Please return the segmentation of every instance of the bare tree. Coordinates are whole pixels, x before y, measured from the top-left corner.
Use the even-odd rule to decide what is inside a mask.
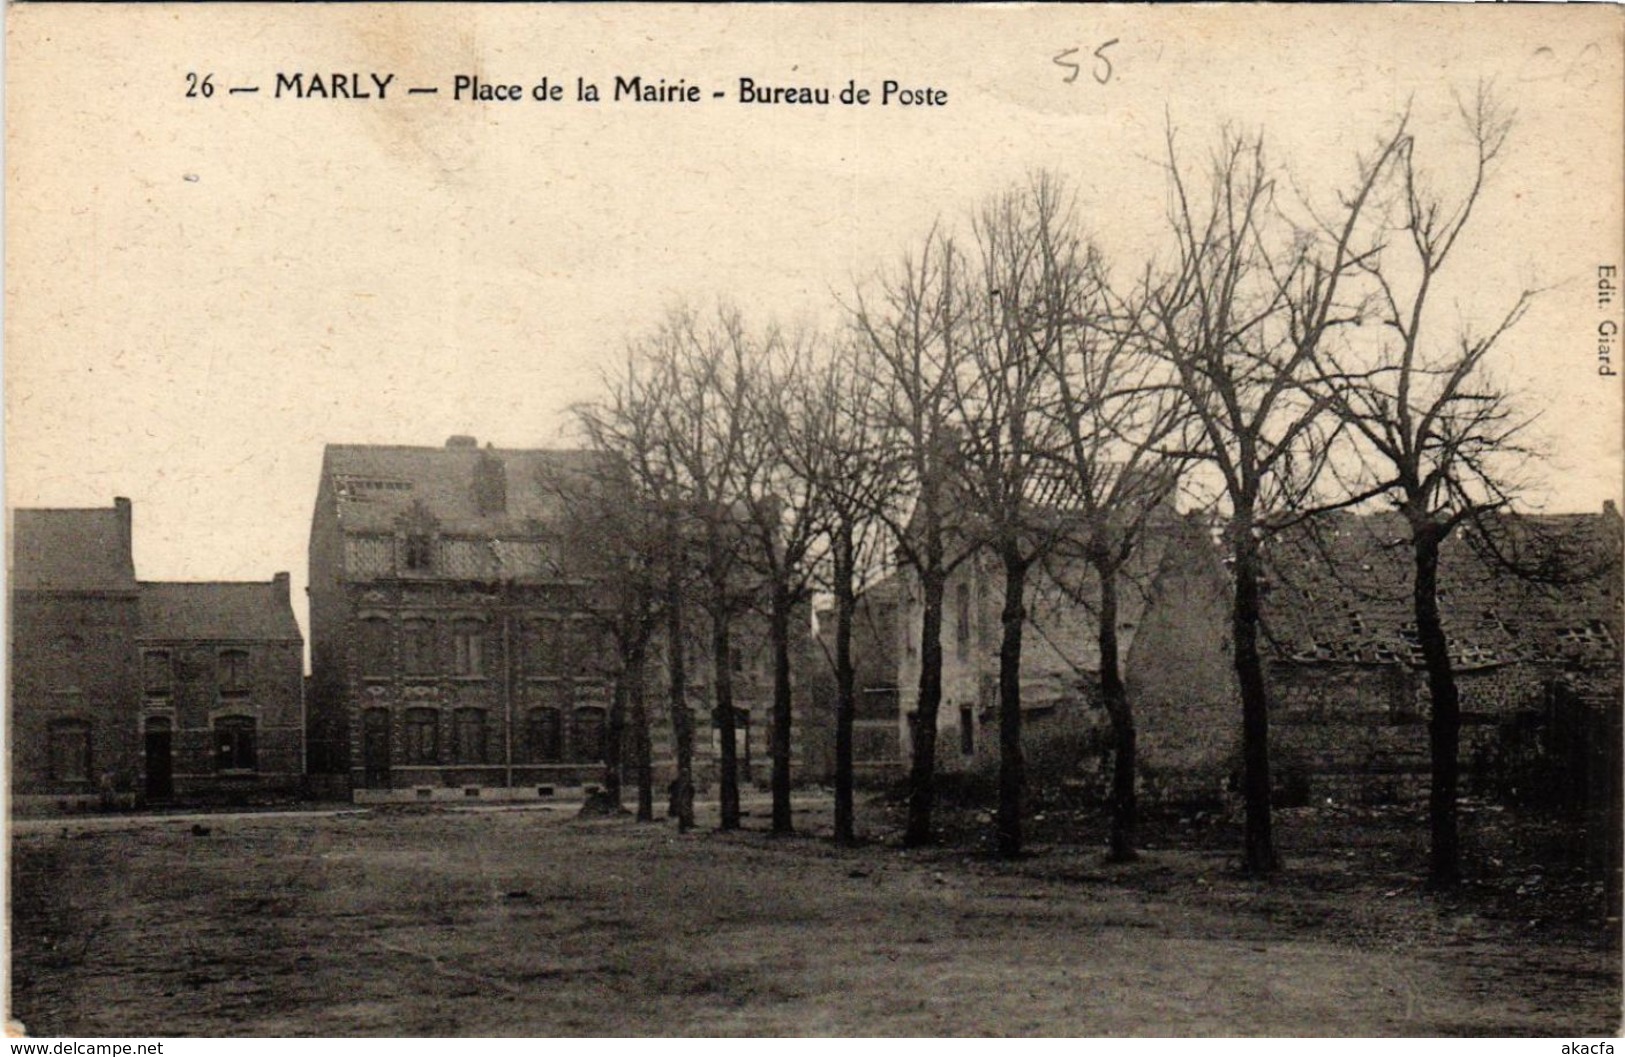
[[[722,830],[738,829],[740,822],[737,728],[733,690],[732,624],[751,600],[742,579],[747,513],[740,505],[758,468],[759,449],[753,446],[748,422],[749,395],[762,345],[748,334],[739,310],[724,304],[704,319],[690,310],[671,311],[650,349],[651,385],[657,387],[655,430],[667,472],[677,536],[685,543],[692,538],[709,623],[715,720],[720,736],[719,814]]]
[[[834,801],[833,824],[836,843],[850,844],[855,841],[853,728],[856,711],[856,688],[851,646],[860,575],[875,563],[876,553],[885,537],[882,520],[875,512],[892,506],[895,475],[888,463],[873,387],[859,368],[859,353],[852,344],[843,344],[826,360],[800,378],[795,402],[801,409],[804,443],[787,452],[793,472],[818,482],[827,514],[822,523],[823,549],[816,569],[835,602],[833,665],[836,685]]]
[[[622,809],[621,775],[629,757],[637,788],[637,819],[653,820],[652,768],[646,690],[650,644],[658,625],[665,545],[656,507],[630,467],[646,459],[648,436],[639,426],[627,384],[618,379],[611,383],[612,397],[603,404],[577,407],[575,413],[591,448],[602,456],[587,466],[545,470],[542,485],[566,512],[560,520],[563,548],[578,563],[576,574],[560,580],[560,587],[571,594],[572,608],[586,616],[615,647],[614,684],[604,746],[604,797],[608,809]]]
[[[1067,536],[1058,545],[1049,578],[1075,602],[1093,609],[1097,617],[1098,687],[1112,730],[1113,760],[1109,857],[1116,862],[1135,859],[1136,794],[1136,725],[1122,676],[1118,633],[1120,592],[1126,569],[1141,547],[1157,513],[1172,514],[1171,501],[1186,461],[1166,451],[1185,425],[1185,405],[1178,387],[1170,384],[1165,365],[1139,338],[1131,321],[1136,310],[1112,303],[1108,287],[1097,271],[1083,291],[1084,297],[1065,339],[1047,368],[1054,373],[1054,409],[1061,445],[1054,456],[1066,475]],[[1093,585],[1067,572],[1078,557],[1093,574]],[[1095,597],[1083,597],[1090,586]]]
[[[1142,334],[1172,364],[1192,415],[1191,444],[1183,452],[1212,466],[1230,520],[1226,536],[1234,585],[1231,627],[1242,714],[1245,816],[1244,867],[1253,874],[1267,874],[1279,868],[1271,830],[1267,686],[1259,645],[1261,539],[1312,508],[1340,431],[1323,395],[1308,394],[1316,353],[1329,331],[1359,320],[1360,309],[1345,300],[1345,283],[1376,250],[1363,242],[1365,213],[1375,185],[1400,144],[1397,133],[1362,162],[1339,223],[1322,232],[1291,224],[1278,206],[1262,137],[1244,138],[1227,131],[1209,163],[1205,198],[1179,163],[1171,126],[1167,134],[1172,260],[1147,284]],[[1336,501],[1351,504],[1361,497],[1345,494]]]
[[[687,691],[684,563],[678,558],[685,553],[686,542],[680,513],[682,501],[668,492],[670,478],[658,478],[656,496],[662,516],[666,553],[663,607],[666,619],[666,639],[665,646],[668,680],[668,704],[673,741],[676,773],[672,787],[670,811],[677,816],[679,832],[691,830],[695,826],[693,763],[693,725]]]
[[[807,399],[813,347],[811,339],[789,340],[774,331],[764,343],[754,383],[736,393],[745,400],[747,443],[755,450],[747,473],[741,474],[746,521],[753,545],[747,560],[767,586],[769,630],[773,669],[771,749],[772,833],[792,833],[791,786],[792,661],[790,649],[794,611],[810,597],[816,558],[815,547],[823,535],[827,514],[826,487],[839,454],[829,446],[821,416],[823,408]]]
[[[693,827],[692,731],[688,707],[683,642],[683,543],[672,486],[675,476],[659,433],[661,389],[652,382],[640,359],[649,351],[634,349],[622,375],[607,380],[609,393],[601,403],[579,407],[576,413],[593,448],[604,453],[613,477],[600,502],[589,509],[584,528],[609,577],[607,603],[599,602],[622,657],[616,699],[629,705],[633,723],[635,767],[639,789],[637,815],[640,820],[652,819],[652,781],[645,691],[648,650],[663,609],[668,634],[667,647],[670,717],[676,773],[671,804],[683,831]]]
[[[1062,441],[1053,409],[1056,374],[1045,366],[1059,362],[1085,296],[1093,251],[1080,238],[1073,208],[1057,178],[1041,173],[984,204],[972,223],[978,258],[963,299],[971,305],[980,293],[985,309],[967,315],[969,339],[963,369],[951,374],[953,422],[959,427],[960,493],[968,511],[973,534],[998,561],[1003,577],[998,683],[1000,765],[994,839],[1000,856],[1013,857],[1021,852],[1025,777],[1022,741],[1021,667],[1028,573],[1065,534],[1070,513],[1063,508],[1065,481],[1052,456]]]
[[[1511,116],[1482,84],[1472,98],[1458,103],[1473,150],[1467,186],[1452,198],[1436,190],[1418,163],[1415,139],[1402,131],[1391,144],[1395,162],[1384,189],[1392,192],[1389,244],[1382,253],[1359,261],[1376,290],[1377,324],[1360,329],[1345,346],[1320,348],[1317,363],[1324,397],[1363,443],[1359,491],[1380,491],[1391,499],[1408,524],[1414,569],[1412,587],[1415,622],[1429,684],[1431,883],[1442,888],[1456,884],[1460,876],[1457,800],[1460,728],[1459,694],[1438,602],[1440,545],[1457,527],[1507,505],[1528,452],[1519,439],[1528,421],[1487,374],[1489,356],[1528,309],[1535,292],[1525,289],[1487,330],[1465,329],[1439,340],[1432,303],[1439,277],[1468,224],[1511,129]]]
[[[865,367],[864,379],[873,389],[884,448],[879,459],[895,473],[896,486],[872,512],[886,524],[900,565],[919,577],[922,601],[920,667],[913,723],[905,845],[918,846],[931,842],[937,726],[942,694],[941,634],[945,585],[952,570],[975,551],[957,532],[958,512],[952,482],[952,432],[949,415],[954,373],[961,369],[965,355],[964,257],[952,238],[935,226],[925,237],[917,253],[905,253],[891,272],[880,275],[869,292],[860,288],[850,309],[854,336]],[[889,501],[906,494],[913,501],[906,505]]]

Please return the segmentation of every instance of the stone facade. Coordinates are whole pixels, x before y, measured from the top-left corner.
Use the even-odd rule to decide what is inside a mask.
[[[1119,648],[1124,677],[1136,715],[1142,764],[1152,768],[1190,766],[1194,756],[1214,759],[1229,750],[1231,729],[1238,727],[1228,649],[1227,581],[1205,521],[1169,513],[1155,522],[1119,584]],[[1034,743],[1055,733],[1105,727],[1106,719],[1098,703],[1098,618],[1092,607],[1099,588],[1092,571],[1081,562],[1051,561],[1029,573],[1021,672],[1024,732]],[[997,692],[1003,580],[998,563],[982,553],[962,563],[951,575],[946,588],[943,625],[943,700],[938,719],[938,762],[945,772],[985,764],[997,756]],[[916,577],[901,576],[906,601],[900,631],[899,694],[904,755],[912,752],[911,724],[917,698],[922,604]]]

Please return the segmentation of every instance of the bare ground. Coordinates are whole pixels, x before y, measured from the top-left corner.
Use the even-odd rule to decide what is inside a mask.
[[[1297,858],[1285,879],[1261,884],[1232,874],[1226,853],[1190,840],[1126,866],[1105,866],[1097,850],[1054,844],[1014,865],[945,850],[906,852],[881,844],[838,850],[819,838],[675,831],[620,819],[586,821],[547,811],[375,810],[366,812],[17,827],[12,834],[12,1012],[34,1035],[154,1035],[1041,1034],[1596,1035],[1619,1030],[1619,955],[1592,929],[1495,915],[1492,901],[1442,901],[1344,848]],[[797,815],[807,830],[823,822],[822,812]]]

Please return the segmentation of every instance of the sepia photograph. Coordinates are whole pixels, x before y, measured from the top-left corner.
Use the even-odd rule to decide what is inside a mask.
[[[905,5],[13,2],[5,8],[5,1007],[12,1039],[123,1039],[134,1056],[189,1038],[978,1037],[1536,1038],[1598,1054],[1621,1030],[1625,580],[1625,21],[1615,5]]]

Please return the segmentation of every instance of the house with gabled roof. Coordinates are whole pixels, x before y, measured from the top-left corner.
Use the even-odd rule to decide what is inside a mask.
[[[292,609],[286,572],[266,582],[140,583],[133,566],[131,501],[119,497],[111,508],[15,510],[11,536],[10,748],[12,793],[20,806],[105,807],[150,802],[295,795],[301,791],[303,771],[302,671],[303,641]]]
[[[1262,620],[1270,689],[1272,764],[1277,775],[1333,795],[1415,795],[1425,789],[1429,769],[1427,684],[1414,623],[1409,535],[1398,515],[1338,513],[1266,540]],[[1464,530],[1448,538],[1441,556],[1440,600],[1461,695],[1463,765],[1470,766],[1512,718],[1550,711],[1555,700],[1576,700],[1617,717],[1621,704],[1622,583],[1620,514],[1611,502],[1598,514],[1503,516],[1490,521],[1492,546],[1471,542]],[[1232,584],[1215,543],[1217,525],[1193,514],[1154,521],[1121,589],[1119,637],[1126,689],[1136,717],[1142,774],[1176,797],[1210,795],[1225,788],[1239,762],[1240,719],[1229,627]],[[1105,724],[1092,696],[1098,664],[1091,570],[1062,553],[1030,575],[1022,666],[1024,736],[1038,743],[1071,717],[1086,724]],[[967,767],[994,751],[1000,576],[990,563],[972,556],[949,576],[943,624],[943,703],[938,722],[938,761],[945,770]],[[919,667],[919,591],[904,573],[898,678],[905,760],[911,751],[912,712]]]
[[[300,794],[304,772],[303,641],[292,609],[288,574],[283,571],[267,582],[142,582],[139,587],[140,717],[143,748],[143,789],[147,800],[249,800]]]
[[[10,671],[8,733],[13,801],[47,800],[58,803],[94,803],[135,796],[141,781],[137,717],[139,688],[135,642],[139,618],[138,591],[132,554],[130,500],[120,497],[107,509],[19,509],[13,512],[10,563]]]

